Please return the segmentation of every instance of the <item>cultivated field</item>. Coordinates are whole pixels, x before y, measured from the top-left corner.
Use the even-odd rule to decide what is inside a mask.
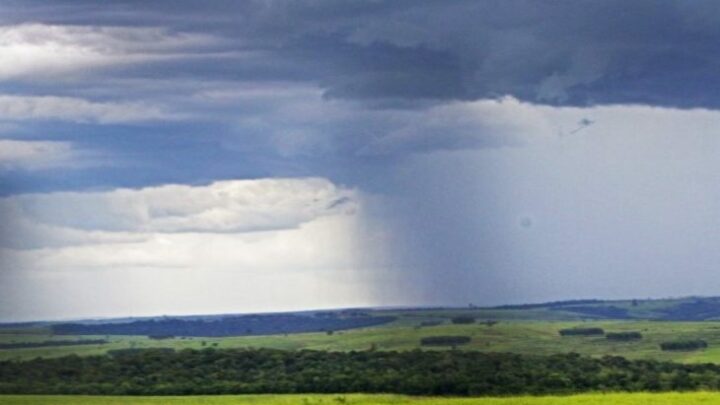
[[[687,405],[720,403],[720,393],[698,393],[632,394],[593,394],[568,396],[487,398],[430,398],[389,395],[256,395],[246,396],[199,396],[171,397],[104,397],[82,396],[0,396],[0,405],[34,405],[41,404],[64,405],[270,405],[339,405],[343,404],[364,405],[388,405],[392,404],[425,405],[574,405]]]

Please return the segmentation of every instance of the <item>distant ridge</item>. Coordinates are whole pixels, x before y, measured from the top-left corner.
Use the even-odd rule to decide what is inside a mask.
[[[690,321],[720,320],[720,296],[689,296],[685,297],[629,299],[576,299],[520,304],[509,304],[493,306],[419,306],[403,306],[369,307],[272,312],[211,314],[139,316],[139,317],[96,318],[69,320],[47,320],[0,323],[0,329],[18,329],[65,324],[86,325],[97,325],[120,324],[147,321],[179,320],[186,321],[217,321],[225,318],[293,316],[310,317],[321,317],[325,314],[332,314],[341,317],[359,313],[374,317],[378,317],[388,313],[395,313],[431,311],[527,311],[546,311],[570,313],[591,319],[624,319]]]
[[[610,300],[591,299],[571,300],[514,305],[506,305],[491,307],[496,310],[543,310],[568,312],[592,319],[626,319],[676,321],[701,321],[720,320],[720,297],[711,297],[692,296],[679,298],[648,299]]]

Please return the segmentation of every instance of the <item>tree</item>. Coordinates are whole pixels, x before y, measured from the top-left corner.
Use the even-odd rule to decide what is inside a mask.
[[[451,322],[454,324],[471,324],[475,322],[475,317],[467,315],[461,315],[463,316],[458,316],[451,318]]]

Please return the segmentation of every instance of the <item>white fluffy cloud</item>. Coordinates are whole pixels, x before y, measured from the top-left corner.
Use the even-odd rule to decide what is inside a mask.
[[[30,250],[0,250],[4,272],[0,272],[0,318],[22,320],[79,317],[272,311],[316,308],[372,305],[367,286],[356,281],[362,271],[356,259],[360,253],[355,241],[357,226],[355,216],[335,215],[313,220],[297,228],[266,232],[234,234],[153,234],[140,241],[120,243],[101,243]],[[26,285],[33,285],[30,289],[18,289]]]
[[[353,214],[359,205],[356,191],[337,186],[327,180],[319,178],[288,178],[220,181],[204,186],[168,185],[138,189],[120,189],[104,192],[62,192],[43,194],[17,195],[0,199],[0,208],[12,233],[6,232],[0,242],[6,246],[25,248],[144,240],[154,234],[181,233],[239,233],[291,229],[324,216],[339,214]]]
[[[27,141],[0,139],[0,168],[13,169],[24,169],[29,170],[50,168],[71,165],[78,154],[78,153],[69,142],[41,141]]]
[[[204,186],[168,185],[134,190],[128,189],[88,193],[57,193],[11,196],[0,200],[4,226],[0,234],[0,254],[3,269],[0,278],[0,316],[23,319],[63,316],[72,307],[73,316],[199,312],[220,312],[293,309],[354,304],[367,305],[366,292],[352,281],[361,251],[357,246],[360,198],[354,190],[343,188],[321,178],[294,178],[223,181]],[[14,297],[13,285],[32,282],[37,288],[24,297]],[[50,299],[70,291],[72,296],[59,311]],[[28,300],[33,302],[19,311],[7,305]]]
[[[0,26],[0,80],[19,78],[33,78],[63,74],[94,68],[129,64],[181,57],[190,49],[211,45],[216,41],[213,37],[203,34],[172,33],[160,28],[76,26],[36,24]]]
[[[253,233],[192,233],[150,234],[106,233],[93,235],[94,240],[84,239],[85,244],[19,250],[0,248],[3,270],[0,274],[0,315],[3,319],[24,320],[77,317],[269,311],[346,306],[364,306],[372,304],[366,286],[355,281],[361,270],[358,258],[360,254],[356,241],[358,226],[356,217],[351,215],[331,215],[308,221],[297,228]],[[35,287],[18,296],[18,286],[29,284]]]
[[[351,267],[353,255],[350,248],[354,223],[351,216],[336,215],[312,220],[297,227],[256,233],[157,233],[145,234],[121,233],[103,233],[88,234],[84,244],[45,247],[40,249],[21,249],[9,250],[5,259],[13,258],[29,270],[46,270],[55,271],[85,269],[94,270],[141,268],[153,269],[166,268],[208,270],[234,270],[245,273],[272,271],[332,270]]]

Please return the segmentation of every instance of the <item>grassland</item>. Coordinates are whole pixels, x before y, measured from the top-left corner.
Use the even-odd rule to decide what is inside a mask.
[[[19,342],[37,342],[49,340],[86,339],[107,339],[110,343],[101,345],[66,346],[0,350],[0,359],[28,359],[38,357],[56,357],[69,354],[88,355],[101,354],[113,349],[167,347],[178,349],[215,347],[219,348],[260,347],[294,350],[306,349],[339,351],[366,350],[372,347],[378,350],[410,350],[420,348],[419,342],[422,337],[441,335],[465,335],[473,337],[471,343],[459,349],[489,352],[512,352],[524,354],[547,354],[573,352],[591,356],[616,355],[634,359],[652,359],[676,361],[687,363],[710,362],[720,363],[720,322],[712,321],[696,322],[642,321],[559,321],[505,320],[493,326],[487,326],[481,323],[468,325],[454,325],[447,322],[437,326],[419,327],[420,322],[437,318],[437,315],[412,316],[401,316],[396,322],[384,326],[338,332],[331,335],[318,333],[220,338],[177,338],[162,340],[155,340],[142,336],[54,336],[47,330],[18,331],[0,334],[0,343]],[[641,331],[644,339],[634,342],[613,342],[601,337],[560,337],[558,329],[589,325],[601,327],[607,332],[626,331]],[[683,338],[702,339],[708,342],[709,349],[695,352],[664,352],[659,349],[659,342]]]
[[[240,405],[338,405],[346,404],[359,405],[388,405],[392,404],[425,405],[632,405],[687,405],[720,403],[720,393],[697,392],[699,393],[629,394],[589,394],[568,396],[487,398],[434,398],[391,395],[256,395],[242,396],[196,396],[174,397],[123,397],[67,396],[0,396],[0,405],[35,405],[42,404],[65,405]]]
[[[472,337],[471,343],[458,349],[488,352],[511,352],[523,354],[549,354],[573,352],[591,356],[616,355],[634,359],[654,359],[690,363],[709,362],[720,363],[720,320],[691,321],[663,321],[658,319],[668,310],[685,308],[688,316],[700,314],[710,315],[720,310],[720,298],[696,299],[682,299],[598,302],[581,304],[584,308],[608,306],[625,311],[635,319],[611,320],[598,320],[595,316],[569,311],[579,305],[552,306],[512,308],[416,309],[374,310],[373,315],[397,317],[395,321],[380,326],[327,333],[297,333],[285,335],[247,336],[217,338],[181,337],[159,340],[141,336],[53,336],[49,326],[17,328],[0,328],[0,343],[39,342],[58,340],[104,339],[108,344],[72,346],[38,347],[15,349],[0,349],[0,359],[28,359],[38,357],[57,357],[70,354],[94,355],[117,349],[167,347],[176,349],[229,348],[271,348],[289,350],[304,349],[338,351],[361,350],[411,350],[420,348],[420,338],[441,335],[463,335]],[[631,342],[612,342],[603,337],[560,337],[558,329],[577,327],[601,327],[607,332],[636,331],[643,333],[643,340]],[[709,344],[708,349],[694,352],[664,352],[659,349],[660,342],[678,339],[703,339]],[[449,319],[459,315],[469,315],[481,320],[498,320],[497,324],[490,326],[481,322],[469,325],[452,325]],[[443,350],[446,348],[434,348],[429,350]],[[440,323],[436,326],[419,326]]]

